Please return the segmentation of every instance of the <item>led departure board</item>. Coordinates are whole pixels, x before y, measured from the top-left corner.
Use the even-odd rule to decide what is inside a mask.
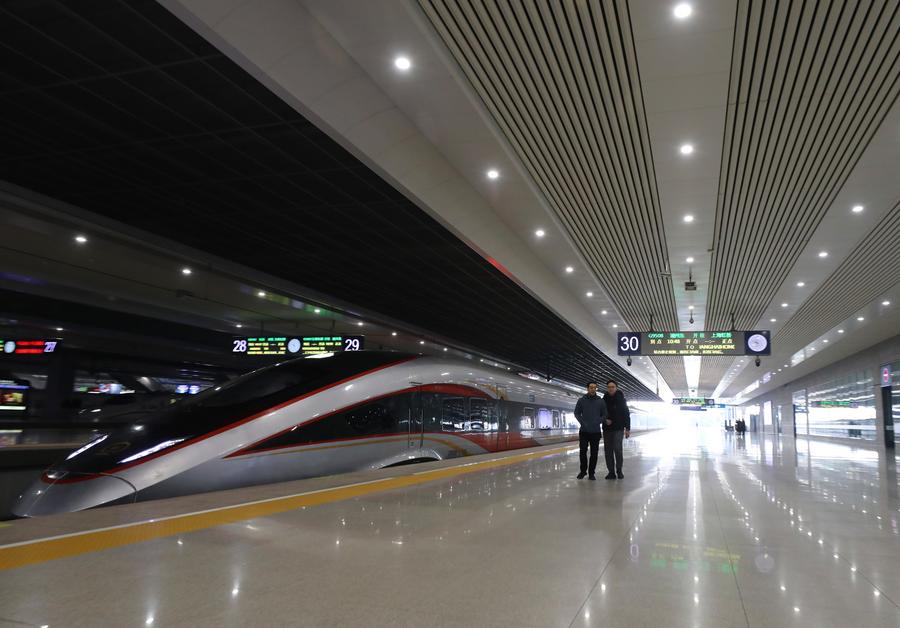
[[[293,337],[289,336],[266,336],[235,338],[232,341],[232,352],[250,356],[299,356],[348,351],[361,351],[364,347],[364,336],[323,335],[317,336]]]
[[[2,347],[2,353],[6,355],[27,355],[48,354],[53,353],[59,348],[59,341],[54,339],[33,339],[29,340],[0,340],[0,347]]]
[[[710,398],[689,398],[684,397],[680,398],[673,398],[672,405],[689,405],[696,406],[715,407],[716,405],[715,400]]]
[[[813,401],[809,402],[809,407],[820,408],[859,408],[859,403],[855,401],[843,400],[820,400],[818,401]]]
[[[770,333],[767,329],[758,331],[707,331],[685,332],[619,332],[617,340],[618,355],[629,356],[714,356],[771,355]]]

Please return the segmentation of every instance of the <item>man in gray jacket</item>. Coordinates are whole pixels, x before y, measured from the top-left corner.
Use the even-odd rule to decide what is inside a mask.
[[[579,437],[580,445],[580,471],[577,478],[582,480],[587,473],[590,480],[595,480],[595,472],[602,429],[607,413],[606,405],[602,397],[597,395],[598,386],[596,382],[590,382],[587,386],[587,394],[579,399],[574,410],[574,414],[580,425]],[[587,450],[590,444],[590,460],[588,461]]]

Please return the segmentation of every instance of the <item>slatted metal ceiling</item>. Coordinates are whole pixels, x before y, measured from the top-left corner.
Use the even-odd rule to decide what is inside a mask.
[[[534,370],[576,382],[607,376],[616,377],[632,399],[654,399],[655,395],[575,331],[220,52],[157,4],[147,0],[104,2],[0,2],[0,51],[5,62],[0,70],[0,178],[376,311],[397,314],[408,322]]]
[[[565,229],[631,329],[648,329],[651,313],[657,328],[679,328],[670,280],[660,274],[669,267],[648,132],[627,5],[617,2],[546,2],[528,1],[474,2],[466,0],[419,0],[420,6],[547,200]],[[684,388],[683,360],[667,358],[655,363],[671,387]]]
[[[805,346],[820,336],[822,329],[830,329],[863,308],[897,283],[897,271],[900,267],[900,202],[875,226],[870,234],[841,264],[778,332],[772,341],[797,346]]]
[[[738,329],[755,327],[810,239],[900,91],[900,4],[894,0],[873,2],[740,2],[738,7],[715,232],[706,314],[707,328],[730,328],[732,312]],[[716,387],[728,362],[720,359],[703,359],[699,391],[709,393]],[[870,275],[853,276],[862,291],[872,292],[878,279]],[[806,330],[817,335],[827,330],[827,315]],[[786,332],[785,340],[797,332]]]

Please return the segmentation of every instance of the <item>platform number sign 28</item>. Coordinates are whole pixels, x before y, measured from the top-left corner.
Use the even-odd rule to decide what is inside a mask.
[[[641,337],[640,333],[619,332],[617,339],[618,343],[617,350],[618,355],[641,355]]]
[[[234,339],[233,342],[233,353],[247,353],[247,339]]]

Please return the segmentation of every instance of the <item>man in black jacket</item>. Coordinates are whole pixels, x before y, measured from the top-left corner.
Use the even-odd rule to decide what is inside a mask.
[[[608,472],[606,479],[610,480],[625,478],[622,472],[623,450],[623,438],[630,438],[630,413],[624,395],[617,387],[617,383],[610,379],[607,383],[607,393],[602,396],[608,413],[603,429],[605,455]]]
[[[574,414],[580,425],[579,437],[580,445],[580,471],[577,478],[582,480],[588,472],[590,480],[595,480],[595,471],[597,462],[599,445],[603,423],[607,416],[607,410],[603,399],[597,395],[598,384],[590,381],[587,386],[587,394],[579,399],[574,410]],[[587,453],[588,445],[590,445],[590,460],[588,461]]]

